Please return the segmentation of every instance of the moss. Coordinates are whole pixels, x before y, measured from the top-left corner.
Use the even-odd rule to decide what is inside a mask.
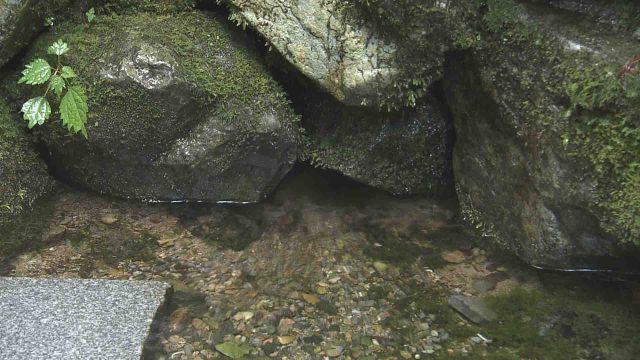
[[[636,329],[640,320],[639,314],[630,304],[618,301],[612,306],[608,289],[595,291],[590,287],[576,286],[575,281],[568,287],[566,282],[573,282],[570,278],[566,277],[549,282],[552,286],[544,292],[519,288],[504,294],[487,298],[488,305],[498,314],[499,322],[483,326],[483,334],[494,340],[492,358],[518,358],[560,360],[578,358],[593,358],[622,359],[631,358],[640,348],[639,338]]]
[[[597,201],[599,206],[607,210],[609,214],[604,220],[605,227],[624,241],[633,241],[640,245],[640,127],[640,99],[635,93],[634,87],[640,76],[637,72],[623,79],[619,78],[614,70],[603,66],[595,66],[578,72],[572,67],[565,68],[569,79],[565,88],[571,100],[571,108],[567,115],[576,126],[565,137],[566,142],[575,142],[580,148],[572,154],[576,157],[586,157],[591,164],[595,173],[598,187]]]

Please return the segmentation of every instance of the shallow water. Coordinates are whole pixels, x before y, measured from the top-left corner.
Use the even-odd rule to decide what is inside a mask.
[[[3,262],[4,275],[164,280],[173,283],[175,292],[164,316],[159,319],[147,348],[148,359],[193,359],[224,358],[222,345],[231,343],[248,358],[307,359],[335,358],[342,359],[464,358],[513,359],[632,359],[640,349],[640,295],[638,279],[613,275],[556,273],[536,270],[496,250],[459,222],[455,199],[395,198],[332,173],[298,166],[271,197],[262,203],[245,205],[169,204],[149,204],[113,199],[67,189],[61,190],[48,205],[52,210],[41,215],[44,226],[34,226],[30,235],[39,246]],[[451,293],[484,298],[499,320],[481,326],[469,322],[446,304]]]

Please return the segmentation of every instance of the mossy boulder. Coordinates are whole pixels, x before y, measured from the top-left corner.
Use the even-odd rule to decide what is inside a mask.
[[[55,117],[39,133],[49,151],[52,167],[57,174],[70,182],[102,193],[123,197],[149,200],[220,201],[251,202],[261,200],[275,187],[292,166],[297,156],[298,131],[295,116],[283,91],[270,76],[243,34],[231,31],[219,17],[197,12],[185,12],[171,16],[144,14],[121,16],[99,17],[90,25],[62,25],[38,39],[28,57],[45,56],[47,46],[60,37],[72,48],[64,60],[83,78],[89,100],[88,138],[70,135],[58,125],[59,119]]]
[[[487,31],[474,51],[450,53],[445,78],[448,101],[455,119],[456,141],[454,152],[454,170],[458,195],[464,215],[489,238],[514,251],[527,262],[539,267],[559,269],[622,269],[637,261],[631,243],[640,241],[640,129],[639,77],[635,70],[625,75],[618,71],[634,56],[637,49],[630,33],[573,13],[537,5],[518,7],[523,22],[503,23],[501,30]]]
[[[441,102],[437,101],[438,96],[431,96],[419,101],[416,107],[389,112],[359,107],[350,107],[340,103],[327,94],[310,93],[304,100],[303,123],[308,140],[306,154],[315,165],[340,172],[362,183],[385,190],[396,195],[426,194],[436,196],[449,196],[453,194],[453,178],[451,162],[451,155],[453,144],[453,127]]]
[[[50,192],[53,187],[53,182],[48,173],[47,167],[39,157],[31,142],[28,138],[23,128],[19,127],[16,121],[17,114],[12,114],[4,100],[0,98],[0,230],[11,224],[17,217],[26,213],[38,199]],[[0,237],[0,246],[6,243],[10,239],[3,239],[4,232]]]
[[[259,33],[298,70],[346,105],[355,106],[369,105],[394,108],[415,104],[416,100],[426,93],[427,88],[442,77],[445,50],[453,48],[459,35],[458,27],[464,27],[457,9],[458,5],[445,6],[439,1],[413,0],[379,5],[380,1],[265,0],[225,0],[232,12],[232,19],[243,25],[248,25]],[[405,24],[399,22],[383,26],[379,21],[371,21],[370,11],[378,15],[383,5],[395,10],[407,8],[409,22]]]

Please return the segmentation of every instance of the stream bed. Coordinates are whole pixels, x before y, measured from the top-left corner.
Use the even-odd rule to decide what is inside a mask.
[[[608,274],[559,273],[536,270],[491,247],[487,241],[465,227],[458,214],[456,199],[397,198],[331,173],[299,165],[271,197],[262,203],[245,205],[151,204],[120,200],[63,187],[11,236],[36,244],[0,264],[0,275],[11,276],[153,280],[168,281],[175,287],[172,299],[156,325],[146,350],[148,359],[274,358],[281,359],[633,359],[640,351],[640,282],[638,278]],[[497,320],[475,325],[448,305],[448,297],[458,294],[481,298]]]

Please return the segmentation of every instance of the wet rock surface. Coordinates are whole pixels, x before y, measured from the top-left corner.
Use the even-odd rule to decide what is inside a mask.
[[[457,191],[465,217],[482,230],[484,234],[516,253],[532,265],[555,269],[615,269],[634,268],[634,260],[624,260],[625,255],[636,253],[627,243],[637,238],[634,222],[625,220],[638,217],[637,186],[625,181],[639,176],[633,167],[639,157],[622,149],[634,147],[623,133],[634,130],[637,117],[633,100],[624,95],[618,79],[610,69],[619,69],[635,54],[630,35],[573,14],[537,6],[527,6],[525,14],[528,24],[488,39],[486,48],[468,52],[451,53],[445,78],[448,102],[455,120],[456,144],[454,151],[454,170]],[[582,86],[608,80],[620,91],[610,105],[587,103],[577,99],[581,96],[597,96]],[[614,143],[623,144],[608,161],[597,160],[601,151]],[[590,127],[585,123],[600,124],[611,132],[601,139],[597,125],[586,137],[579,132]],[[619,125],[606,125],[609,118],[631,122],[628,129]],[[603,168],[618,168],[624,176],[610,172],[602,173]],[[534,41],[519,38],[530,29]],[[595,63],[604,67],[589,71]]]
[[[385,190],[396,195],[427,194],[444,198],[452,195],[454,191],[451,158],[453,143],[453,130],[447,108],[433,95],[421,100],[416,107],[391,112],[344,106],[325,94],[313,92],[308,94],[302,101],[305,105],[302,114],[305,134],[309,141],[307,151],[311,162],[320,167],[335,170],[364,184]]]
[[[297,169],[272,198],[261,204],[247,206],[149,205],[101,198],[93,195],[66,191],[57,195],[46,246],[23,254],[4,264],[3,273],[18,276],[152,280],[171,282],[175,291],[165,318],[155,332],[151,359],[281,358],[330,358],[343,359],[479,357],[529,353],[562,345],[561,357],[545,357],[559,360],[580,352],[594,359],[611,343],[618,354],[634,353],[633,327],[639,315],[631,305],[621,302],[605,314],[594,310],[603,305],[591,291],[588,296],[575,284],[546,282],[547,276],[481,246],[486,243],[463,231],[449,205],[418,198],[400,200],[327,173]],[[500,321],[478,326],[458,315],[446,301],[453,294],[482,297]],[[480,295],[474,288],[473,281],[502,272],[494,289]],[[449,264],[441,258],[442,252],[463,252],[465,261]],[[100,220],[105,213],[116,215],[120,221],[107,225]],[[571,328],[575,336],[558,342],[559,333]],[[584,342],[592,331],[600,335],[594,343]],[[516,336],[523,332],[531,342]]]

